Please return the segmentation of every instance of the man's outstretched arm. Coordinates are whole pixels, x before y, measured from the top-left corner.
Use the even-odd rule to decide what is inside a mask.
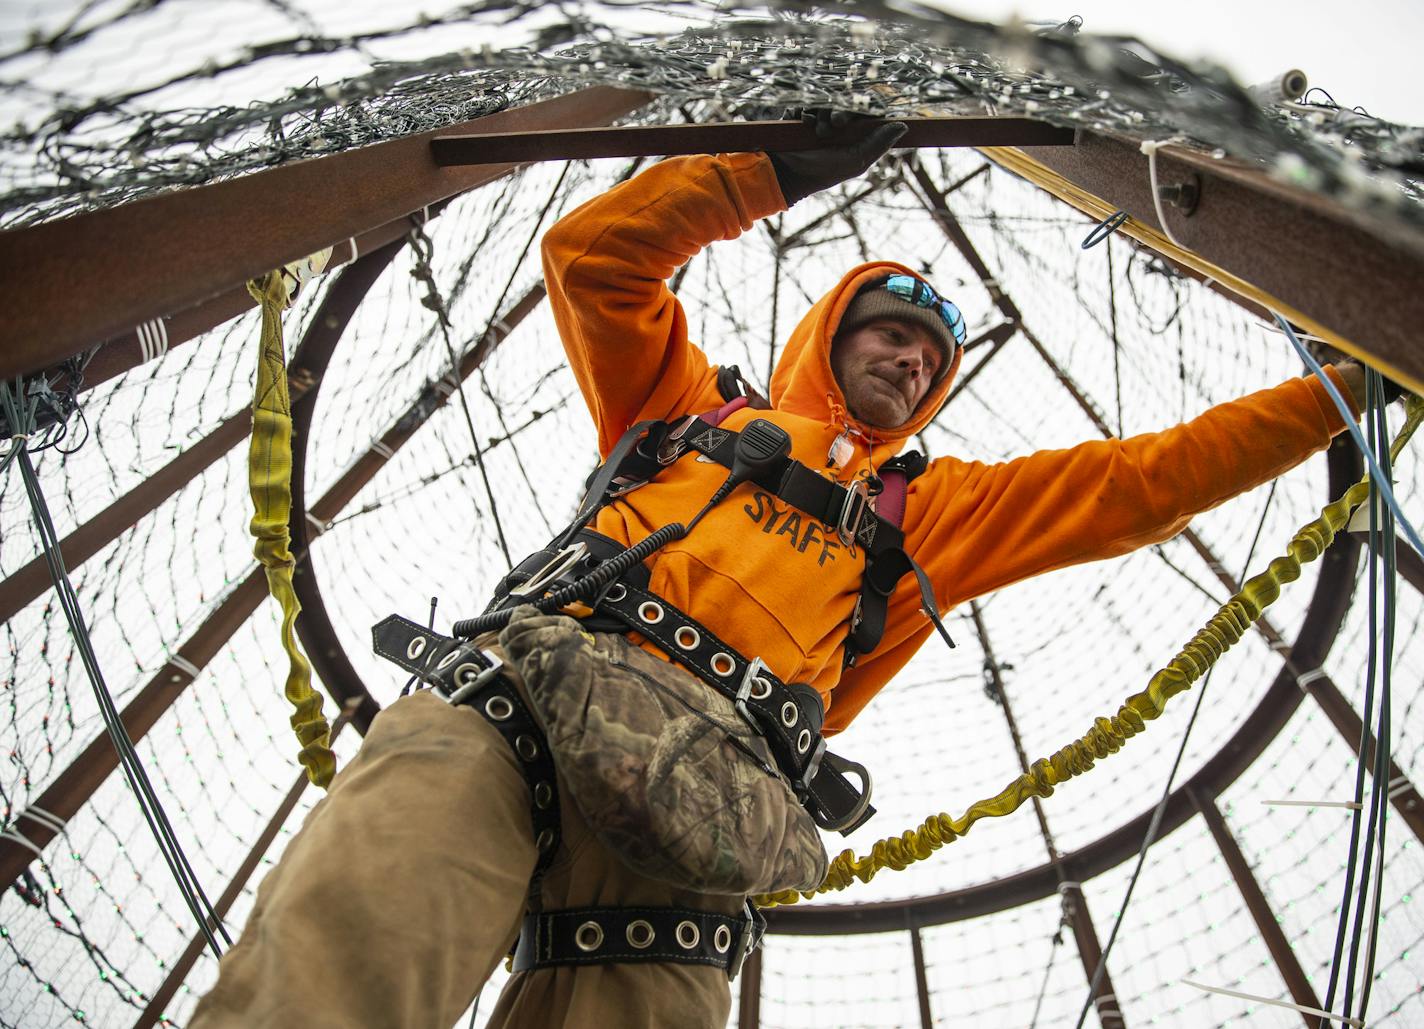
[[[711,242],[738,237],[758,219],[786,208],[772,168],[764,154],[683,157],[664,161],[574,210],[550,229],[543,238],[543,263],[552,311],[573,370],[597,426],[601,453],[607,453],[628,426],[637,420],[686,413],[716,402],[715,379],[702,352],[688,341],[685,312],[665,283],[675,270]]]

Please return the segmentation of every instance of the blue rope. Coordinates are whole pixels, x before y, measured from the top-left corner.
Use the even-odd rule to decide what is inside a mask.
[[[1372,450],[1366,441],[1348,405],[1321,366],[1309,353],[1297,337],[1288,322],[1278,313],[1272,312],[1276,320],[1299,355],[1313,373],[1321,382],[1345,421],[1346,426],[1366,460],[1379,491],[1412,546],[1420,555],[1424,557],[1424,546],[1411,523],[1404,515],[1392,491],[1392,485],[1380,467]],[[1381,446],[1388,446],[1387,441],[1382,441]]]

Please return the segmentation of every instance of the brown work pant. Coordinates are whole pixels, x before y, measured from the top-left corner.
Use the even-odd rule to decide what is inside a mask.
[[[358,755],[339,773],[275,868],[264,878],[242,937],[222,959],[218,983],[199,1004],[189,1029],[408,1027],[450,1029],[515,940],[537,851],[532,838],[529,789],[510,746],[478,713],[423,692],[396,702],[375,719]],[[730,1010],[729,984],[723,970],[698,964],[648,963],[556,967],[512,975],[491,1015],[490,1026],[635,1029],[723,1027]],[[636,875],[594,838],[564,791],[562,847],[541,885],[544,910],[588,906],[673,906],[738,914],[741,898],[694,894]]]

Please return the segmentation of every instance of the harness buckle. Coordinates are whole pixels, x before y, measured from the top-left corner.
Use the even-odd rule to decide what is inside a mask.
[[[588,547],[585,542],[579,541],[565,547],[525,582],[509,591],[509,596],[523,597],[543,593],[546,587],[556,582],[564,575],[575,567],[588,553]]]
[[[683,437],[687,431],[697,420],[699,416],[695,415],[689,415],[670,433],[657,449],[656,454],[656,459],[660,465],[665,467],[673,463],[686,451],[688,444],[683,441]]]
[[[755,950],[760,942],[766,926],[765,918],[757,908],[747,899],[744,909],[746,916],[727,969],[727,974],[729,981],[735,980],[745,961]]]
[[[735,708],[753,730],[760,734],[761,730],[747,701],[752,696],[752,692],[758,681],[766,685],[767,689],[763,696],[769,693],[769,682],[759,674],[770,669],[758,655],[750,661],[739,685],[734,701]]]
[[[818,736],[815,749],[803,773],[795,784],[797,796],[803,798],[810,792],[810,785],[818,773],[824,756],[827,751],[827,742],[823,736]]]
[[[446,694],[441,685],[436,685],[434,691],[452,706],[457,706],[482,689],[502,671],[504,664],[501,659],[485,651],[471,649],[467,655],[474,660],[458,664],[452,678],[456,687],[453,693]],[[476,668],[475,674],[471,675],[466,668]],[[484,662],[488,667],[479,668],[478,662]]]
[[[866,482],[861,479],[857,479],[845,488],[846,494],[837,523],[837,535],[843,545],[849,549],[854,543],[862,521],[869,508],[868,502],[869,492]]]

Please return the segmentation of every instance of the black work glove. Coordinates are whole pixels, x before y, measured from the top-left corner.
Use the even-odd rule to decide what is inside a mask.
[[[862,174],[884,155],[907,130],[907,126],[899,122],[884,123],[850,112],[823,110],[802,114],[802,120],[813,125],[818,139],[833,142],[830,146],[811,150],[769,154],[780,188],[789,207],[805,197]]]

